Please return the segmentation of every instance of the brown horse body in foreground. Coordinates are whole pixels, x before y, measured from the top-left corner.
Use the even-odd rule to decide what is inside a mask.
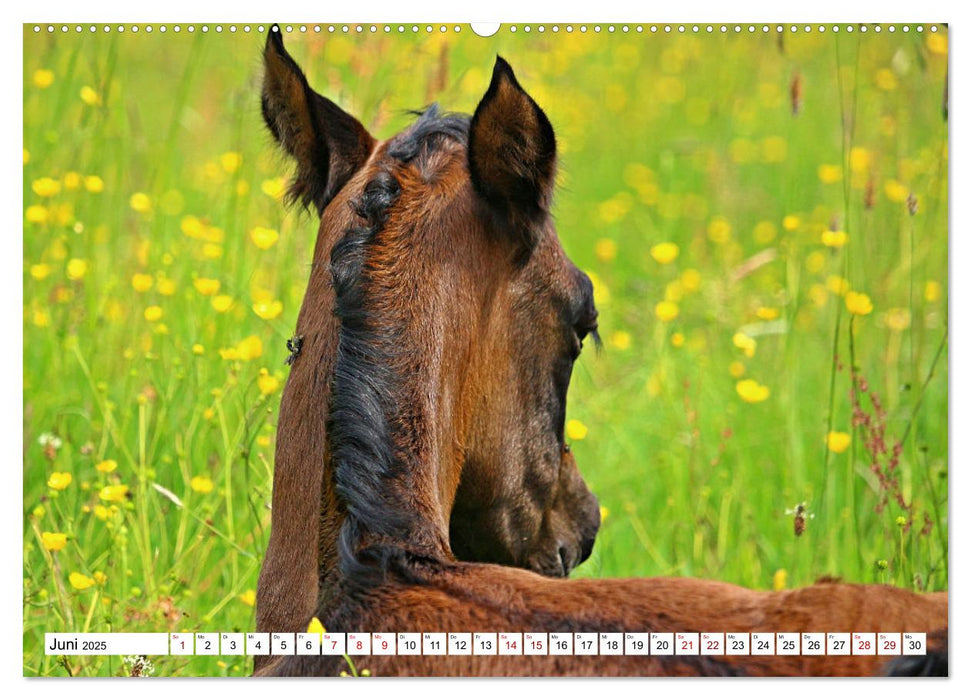
[[[313,266],[297,329],[302,339],[282,401],[274,483],[272,532],[257,592],[257,628],[263,631],[302,631],[315,614],[329,630],[385,632],[826,632],[933,631],[947,629],[947,594],[920,595],[892,587],[827,583],[789,592],[757,592],[727,584],[690,579],[556,580],[589,555],[599,523],[598,505],[580,476],[563,434],[567,387],[585,335],[597,333],[590,281],[565,257],[549,216],[555,164],[555,139],[549,121],[499,58],[490,85],[472,119],[427,110],[406,132],[379,144],[357,121],[311,89],[275,29],[266,46],[262,112],[273,135],[298,164],[291,195],[322,215]],[[388,656],[370,656],[356,662],[376,675],[865,675],[884,672],[887,657]],[[257,657],[259,675],[335,675],[347,666],[340,656]],[[934,655],[907,672],[946,671],[946,631],[928,636]]]

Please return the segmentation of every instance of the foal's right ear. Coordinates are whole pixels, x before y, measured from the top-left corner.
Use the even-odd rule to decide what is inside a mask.
[[[519,84],[509,64],[501,57],[497,57],[490,86],[475,111],[470,124],[468,151],[468,162],[472,182],[477,191],[525,238],[527,245],[532,245],[531,226],[548,211],[553,189],[556,158],[556,146],[553,128],[543,111]]]
[[[347,181],[368,159],[375,143],[374,139],[360,123],[333,103],[311,89],[303,72],[284,48],[281,29],[275,24],[269,31],[264,53],[264,77],[262,91],[262,113],[267,126],[277,141],[297,162],[295,177],[289,191],[290,201],[299,201],[305,206],[314,205],[319,214]]]

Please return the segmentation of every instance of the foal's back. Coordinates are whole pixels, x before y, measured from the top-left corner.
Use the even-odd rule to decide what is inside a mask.
[[[422,585],[387,584],[348,599],[355,601],[333,616],[335,621],[354,620],[353,628],[333,631],[411,632],[927,632],[931,652],[946,649],[946,633],[932,634],[947,627],[947,593],[921,595],[889,586],[824,583],[785,592],[755,591],[729,584],[695,579],[662,578],[606,580],[550,580],[525,571],[488,565],[457,564]],[[739,675],[855,676],[884,674],[891,657],[879,656],[595,656],[382,656],[354,657],[355,664],[377,676],[598,676]],[[347,666],[341,657],[288,657],[266,670],[271,675],[336,675]]]

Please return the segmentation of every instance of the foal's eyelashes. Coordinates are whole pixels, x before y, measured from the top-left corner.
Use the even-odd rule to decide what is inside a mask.
[[[599,345],[601,341],[598,331],[598,323],[595,316],[592,321],[588,321],[582,322],[576,326],[574,330],[578,338],[582,343],[588,336],[592,336],[596,344]]]

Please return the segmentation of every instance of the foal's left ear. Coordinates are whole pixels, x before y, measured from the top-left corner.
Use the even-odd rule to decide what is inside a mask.
[[[468,156],[471,179],[476,190],[525,237],[528,246],[534,243],[529,227],[548,211],[553,190],[556,156],[556,146],[553,128],[543,111],[521,87],[508,63],[502,57],[497,57],[490,86],[474,113],[470,126]]]
[[[311,88],[303,72],[284,48],[281,29],[276,25],[269,31],[264,52],[264,77],[262,91],[262,111],[265,122],[279,144],[297,161],[296,175],[289,192],[290,200],[299,200],[305,207],[313,204],[319,213],[350,178],[367,160],[375,143],[374,139],[357,120]]]

